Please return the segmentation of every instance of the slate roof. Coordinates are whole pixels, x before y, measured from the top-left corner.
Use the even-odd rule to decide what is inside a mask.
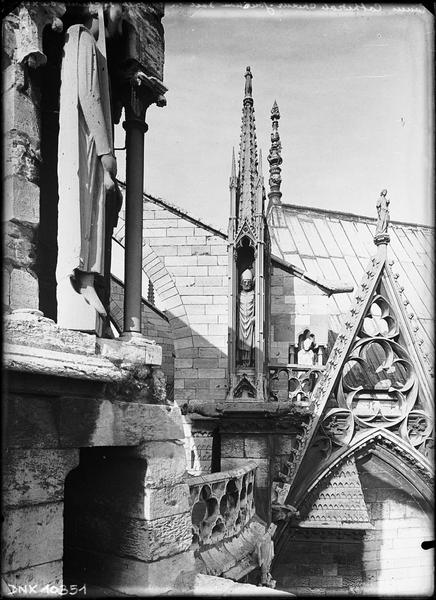
[[[369,258],[377,253],[373,240],[376,223],[375,218],[292,205],[283,204],[272,208],[267,215],[271,238],[271,250],[273,254],[312,274],[325,279],[346,281],[358,286],[367,266]],[[434,355],[433,314],[434,290],[434,228],[429,226],[391,221],[389,227],[390,243],[388,247],[388,261],[393,259],[392,271],[399,273],[398,282],[404,289],[404,296],[409,301],[411,310],[419,320],[420,334],[424,341],[422,350]],[[334,330],[339,331],[341,318],[348,310],[353,298],[353,293],[332,295],[329,301],[330,311],[330,319],[337,322]]]

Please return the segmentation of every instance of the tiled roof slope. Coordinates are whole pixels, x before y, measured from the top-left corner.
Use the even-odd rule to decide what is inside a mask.
[[[273,254],[307,271],[323,278],[347,281],[358,286],[368,263],[368,259],[376,253],[376,246],[372,243],[377,219],[368,217],[298,206],[283,204],[272,208],[267,217],[271,236],[271,249]],[[393,259],[392,271],[398,273],[398,285],[404,288],[403,299],[409,302],[408,311],[414,313],[420,325],[419,335],[423,338],[423,351],[434,354],[433,320],[434,284],[434,227],[393,221],[389,226],[390,243],[388,247],[388,261]],[[341,294],[330,297],[331,319],[340,318],[348,310],[352,300],[353,294]]]

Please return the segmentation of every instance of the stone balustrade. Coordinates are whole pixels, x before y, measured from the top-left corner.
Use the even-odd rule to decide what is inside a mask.
[[[324,366],[315,366],[293,365],[290,364],[286,365],[269,365],[269,400],[274,401],[310,402],[310,395],[314,389],[320,375],[325,368]]]
[[[254,491],[255,471],[257,467],[255,461],[248,461],[246,465],[223,472],[190,477],[186,480],[190,489],[190,501],[194,549],[216,544],[222,540],[237,536],[250,521],[255,514]]]

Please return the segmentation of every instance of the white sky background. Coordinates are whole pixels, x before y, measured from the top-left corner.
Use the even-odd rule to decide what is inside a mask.
[[[433,225],[433,163],[432,15],[415,4],[413,12],[405,11],[407,5],[358,4],[354,10],[344,11],[329,8],[306,9],[284,8],[274,4],[244,6],[166,4],[163,22],[166,43],[164,81],[168,89],[166,108],[150,107],[147,114],[145,169],[145,191],[179,206],[205,221],[226,230],[229,210],[229,181],[232,147],[238,152],[246,65],[251,65],[258,144],[263,154],[263,173],[268,194],[268,156],[271,128],[270,111],[275,98],[281,113],[279,128],[282,145],[282,202],[376,216],[375,204],[382,188],[388,189],[392,219]],[[124,152],[118,152],[119,178],[124,179]],[[124,146],[124,131],[117,127],[116,146]]]

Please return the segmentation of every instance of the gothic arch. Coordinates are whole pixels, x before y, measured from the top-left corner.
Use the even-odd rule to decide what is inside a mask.
[[[297,509],[309,495],[316,494],[316,490],[321,488],[326,480],[350,458],[361,458],[376,451],[380,458],[403,476],[431,506],[432,500],[433,478],[431,465],[422,454],[386,429],[367,430],[364,435],[356,437],[350,445],[338,452],[332,454],[330,458],[308,483],[305,487],[300,487],[295,497],[294,504]]]
[[[152,283],[155,290],[162,301],[164,311],[167,315],[173,336],[174,347],[176,356],[179,348],[181,340],[177,338],[176,332],[177,328],[186,327],[189,322],[184,305],[172,276],[162,260],[148,243],[143,240],[143,264],[142,271]],[[124,249],[124,220],[122,226],[115,231],[113,237],[118,244]],[[177,315],[171,313],[177,306]],[[193,346],[192,333],[190,332],[191,341]]]

